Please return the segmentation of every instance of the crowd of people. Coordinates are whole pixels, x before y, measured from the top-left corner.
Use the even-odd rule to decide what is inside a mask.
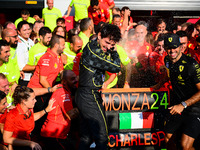
[[[190,150],[194,149],[193,144],[200,134],[200,70],[199,66],[200,58],[200,20],[194,24],[190,22],[186,22],[182,24],[175,22],[168,26],[165,20],[161,18],[157,20],[156,31],[152,31],[149,27],[148,23],[142,20],[136,23],[131,16],[131,10],[126,6],[121,9],[115,6],[114,0],[72,0],[68,8],[67,14],[62,16],[60,10],[54,7],[53,0],[47,0],[47,8],[43,8],[41,19],[37,13],[31,18],[28,10],[23,10],[20,17],[14,22],[9,21],[0,26],[0,120],[1,141],[0,149],[14,149],[61,150],[67,149],[74,150],[78,149],[83,150],[88,150],[94,141],[96,145],[96,149],[101,150],[106,150],[109,139],[108,134],[107,121],[102,103],[101,93],[102,89],[119,88],[135,88],[150,87],[156,90],[162,87],[169,89],[172,94],[165,127],[165,140],[167,149],[171,150],[177,149],[178,145],[174,141],[173,136],[180,127],[182,135],[180,145],[185,150]],[[70,15],[73,5],[75,9],[75,15],[74,20],[67,20],[72,17]],[[73,24],[74,26],[70,28],[65,24]]]

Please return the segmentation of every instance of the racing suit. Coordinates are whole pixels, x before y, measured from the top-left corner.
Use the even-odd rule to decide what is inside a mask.
[[[108,139],[108,131],[106,121],[105,112],[104,108],[102,104],[101,92],[99,91],[102,87],[103,81],[102,77],[103,77],[106,70],[112,73],[116,73],[120,71],[120,60],[117,51],[113,51],[109,50],[109,51],[105,53],[102,51],[96,39],[96,40],[92,40],[87,44],[83,50],[83,52],[80,63],[79,86],[76,95],[76,102],[80,112],[81,118],[81,126],[80,130],[81,134],[81,138],[80,142],[79,149],[83,150],[88,150],[90,145],[94,140],[96,145],[96,149],[103,150],[107,149]]]

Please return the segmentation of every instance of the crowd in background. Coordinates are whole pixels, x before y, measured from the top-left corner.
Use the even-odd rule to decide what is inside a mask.
[[[22,10],[21,15],[15,22],[7,21],[4,25],[0,25],[0,110],[1,116],[0,120],[1,136],[1,145],[2,149],[57,149],[78,149],[80,138],[79,128],[80,116],[74,99],[79,82],[79,64],[84,49],[91,40],[94,40],[101,36],[101,29],[107,24],[112,24],[117,26],[120,30],[122,38],[113,49],[116,49],[121,62],[121,70],[118,74],[106,71],[102,76],[103,84],[101,89],[118,88],[133,88],[150,87],[157,89],[164,87],[173,90],[169,81],[164,80],[168,75],[168,71],[165,65],[164,59],[167,54],[165,50],[164,39],[167,34],[171,33],[176,34],[180,37],[181,51],[184,54],[193,58],[199,63],[200,61],[200,20],[186,22],[182,24],[175,22],[172,24],[167,24],[168,21],[161,18],[157,20],[156,31],[152,31],[149,27],[148,23],[144,21],[135,22],[131,16],[131,11],[126,5],[122,9],[115,7],[114,0],[86,0],[82,1],[72,0],[68,8],[67,14],[62,16],[60,10],[53,6],[53,0],[47,0],[48,7],[43,9],[41,19],[37,13],[30,17],[29,10]],[[75,9],[75,16],[69,16],[73,6]]]

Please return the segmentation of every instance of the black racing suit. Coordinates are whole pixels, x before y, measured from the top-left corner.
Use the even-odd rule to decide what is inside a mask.
[[[79,85],[76,95],[76,102],[80,112],[81,118],[81,138],[80,142],[79,149],[84,150],[88,150],[91,143],[95,140],[96,149],[102,150],[107,149],[108,139],[108,131],[106,121],[105,112],[104,108],[102,104],[101,92],[98,91],[101,89],[103,82],[102,78],[106,70],[107,71],[114,73],[120,72],[120,60],[117,51],[110,51],[105,53],[101,50],[97,40],[92,40],[87,44],[83,50],[83,53],[80,62]]]

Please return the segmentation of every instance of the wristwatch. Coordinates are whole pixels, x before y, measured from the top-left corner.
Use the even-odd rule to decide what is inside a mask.
[[[183,108],[187,108],[187,104],[183,101],[180,103],[185,107]]]

